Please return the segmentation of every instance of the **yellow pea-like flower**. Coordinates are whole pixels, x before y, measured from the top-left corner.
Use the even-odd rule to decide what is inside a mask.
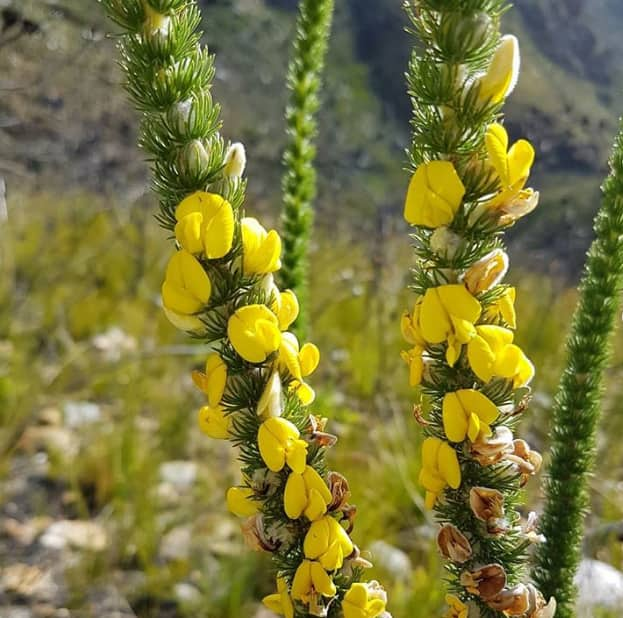
[[[422,445],[422,467],[419,477],[419,481],[426,490],[426,507],[432,509],[438,497],[447,486],[457,490],[461,484],[461,472],[456,451],[446,442],[434,437],[428,437]]]
[[[336,596],[336,587],[331,578],[319,562],[308,560],[303,560],[297,569],[292,582],[292,588],[291,595],[294,600],[299,600],[308,605],[315,595],[330,597]]]
[[[312,523],[305,537],[303,547],[305,557],[311,560],[318,560],[324,569],[331,571],[341,568],[344,559],[350,555],[354,548],[352,541],[344,529],[333,517],[326,515]]]
[[[520,66],[520,57],[519,44],[517,38],[511,34],[502,37],[488,70],[478,81],[480,86],[478,97],[483,103],[499,103],[511,94],[515,87],[518,79]]]
[[[219,405],[215,407],[205,406],[200,409],[198,415],[198,422],[201,431],[211,437],[217,439],[229,439],[231,428],[231,417],[225,414],[221,406]]]
[[[232,248],[235,224],[235,220],[231,204],[221,196],[216,194],[199,191],[187,197],[178,205],[175,214],[177,222],[175,229],[176,240],[186,250],[194,254],[203,253],[207,259],[223,258]]]
[[[277,318],[265,305],[256,304],[241,307],[229,318],[227,331],[229,339],[235,350],[243,359],[253,363],[260,363],[265,361],[267,357],[279,348],[281,341],[281,335]]]
[[[287,583],[285,579],[280,576],[277,580],[277,593],[272,594],[264,597],[262,602],[268,609],[277,614],[285,616],[285,618],[294,618],[294,606],[289,592]]]
[[[465,188],[452,163],[447,161],[433,161],[419,166],[411,179],[408,190],[404,210],[404,216],[407,222],[413,225],[435,228],[449,224],[454,218],[462,202],[465,192]]]
[[[232,487],[227,490],[226,499],[227,507],[230,512],[240,517],[249,517],[254,515],[259,512],[258,502],[254,499],[255,493],[250,487]]]
[[[316,396],[312,388],[304,382],[303,378],[313,373],[319,364],[320,354],[318,349],[313,343],[305,343],[299,350],[299,343],[296,337],[293,333],[287,332],[282,335],[281,345],[279,351],[279,365],[282,369],[287,370],[294,379],[291,387],[297,394],[303,405],[310,405]]]
[[[377,582],[373,581],[368,583],[354,582],[345,595],[342,603],[342,607],[344,618],[376,618],[385,612],[387,600],[387,595]]]
[[[468,606],[462,602],[459,598],[452,594],[448,594],[445,598],[446,604],[449,606],[447,611],[444,616],[444,618],[468,618]]]
[[[194,383],[203,393],[207,395],[209,406],[215,408],[220,404],[226,386],[227,378],[227,366],[219,354],[213,353],[208,356],[204,373],[197,371],[192,371],[192,378]]]
[[[281,240],[275,229],[268,232],[255,218],[243,218],[241,222],[241,229],[243,249],[243,270],[246,275],[271,273],[281,268]]]
[[[514,305],[516,296],[516,291],[514,287],[509,286],[499,298],[487,307],[486,314],[487,319],[494,320],[501,318],[509,328],[514,329],[516,328],[516,314]]]
[[[470,293],[475,295],[489,290],[499,284],[507,273],[509,265],[508,255],[502,249],[495,249],[473,264],[465,273],[463,277],[463,282]]]
[[[332,500],[332,494],[325,482],[315,469],[310,466],[306,466],[305,471],[301,474],[291,472],[286,483],[284,494],[284,508],[287,516],[291,519],[298,519],[304,514],[310,521],[314,521],[323,516]]]
[[[478,319],[481,313],[481,306],[478,300],[471,295],[463,284],[452,284],[427,289],[421,304],[419,319],[420,332],[423,339],[429,343],[436,344],[448,341],[448,346],[445,358],[450,366],[454,366],[460,355],[463,344],[467,343],[475,336],[476,332],[474,324]]]
[[[473,443],[492,434],[490,426],[499,416],[499,409],[482,393],[473,389],[464,389],[446,394],[443,399],[442,410],[444,431],[448,439],[452,442],[462,442],[468,437]]]
[[[164,307],[177,314],[186,315],[197,314],[210,300],[212,286],[209,277],[197,259],[190,253],[182,249],[172,256],[167,266],[164,282],[162,286],[162,298]]]
[[[519,347],[513,344],[513,333],[509,329],[494,325],[482,325],[477,327],[477,335],[469,342],[467,352],[469,364],[476,376],[484,382],[488,382],[495,376],[512,380],[514,387],[526,386],[534,377],[534,366]]]
[[[300,432],[293,423],[281,417],[271,417],[262,423],[258,432],[258,444],[261,457],[271,471],[278,472],[283,469],[286,464],[295,472],[302,474],[305,470],[308,444],[300,438]]]

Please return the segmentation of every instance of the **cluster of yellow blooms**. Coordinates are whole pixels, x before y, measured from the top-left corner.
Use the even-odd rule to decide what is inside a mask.
[[[482,257],[465,263],[471,237],[497,233],[537,207],[538,194],[526,185],[535,154],[531,144],[523,139],[510,146],[507,131],[496,121],[485,128],[486,160],[476,153],[470,165],[497,182],[497,191],[465,201],[467,189],[453,160],[431,160],[418,166],[409,184],[404,213],[407,223],[424,229],[432,254],[438,256],[443,268],[433,258],[418,265],[432,283],[401,318],[401,332],[410,348],[401,354],[408,366],[411,386],[425,385],[440,395],[434,403],[440,411],[429,423],[429,436],[423,442],[420,482],[426,491],[426,506],[431,509],[444,500],[444,492],[452,490],[456,500],[466,499],[476,521],[482,523],[489,537],[504,535],[511,527],[505,517],[503,493],[484,487],[465,487],[462,471],[464,463],[473,468],[473,460],[486,467],[502,462],[517,468],[522,480],[539,469],[541,458],[522,440],[514,440],[511,430],[502,423],[513,415],[513,409],[500,409],[486,394],[498,383],[515,389],[529,385],[535,369],[523,351],[513,342],[516,319],[514,305],[516,289],[502,283],[508,267],[508,257],[501,248],[495,248]],[[491,564],[460,572],[460,585],[464,587],[466,603],[455,595],[448,595],[448,618],[464,618],[481,613],[469,599],[471,593],[490,608],[510,617],[547,618],[554,615],[555,600],[547,604],[531,584],[508,587],[506,573],[500,564]],[[519,52],[516,37],[503,37],[487,72],[477,77],[480,98],[487,104],[502,102],[514,87],[519,67]],[[440,530],[438,542],[442,554],[458,566],[475,558],[477,539],[447,522]]]
[[[280,267],[281,241],[277,231],[267,231],[253,218],[238,219],[229,201],[214,193],[197,192],[185,198],[175,209],[177,251],[170,259],[162,289],[163,310],[175,327],[201,335],[213,314],[227,322],[223,338],[207,358],[204,372],[193,371],[193,382],[206,395],[207,404],[199,410],[199,426],[207,435],[219,439],[237,439],[237,425],[243,414],[257,422],[256,447],[264,467],[237,487],[229,488],[226,499],[229,510],[244,519],[243,531],[253,547],[270,551],[298,547],[303,555],[295,571],[287,576],[280,572],[277,582],[278,592],[265,598],[265,605],[288,618],[294,618],[296,605],[303,605],[310,616],[324,616],[339,592],[334,581],[341,569],[365,565],[344,526],[352,527],[354,508],[346,503],[349,494],[346,480],[335,472],[325,478],[309,461],[317,461],[317,448],[333,444],[334,439],[323,431],[325,422],[308,414],[306,427],[302,429],[285,417],[288,397],[297,397],[299,408],[314,402],[314,390],[304,381],[319,365],[319,350],[309,342],[301,346],[293,333],[286,331],[299,315],[298,300],[292,291],[279,291],[272,276]],[[385,592],[376,582],[352,584],[343,594],[341,604],[344,618],[387,618]],[[227,408],[229,392],[240,384],[240,361],[248,378],[262,381],[261,394],[244,410]],[[243,277],[242,289],[226,302],[211,300],[224,268]],[[270,529],[263,519],[263,501],[278,491],[283,493],[282,507],[286,523]],[[265,302],[245,302],[251,292],[258,292]],[[231,354],[238,360],[232,373]]]

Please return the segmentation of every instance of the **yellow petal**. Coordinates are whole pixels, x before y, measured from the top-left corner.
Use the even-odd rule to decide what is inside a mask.
[[[438,457],[438,464],[441,475],[452,489],[458,489],[461,483],[461,474],[456,451],[448,444],[443,442],[440,447]]]
[[[279,331],[277,317],[264,305],[248,305],[237,310],[230,318],[228,322],[228,336],[236,352],[244,359],[253,363],[263,363],[271,353],[277,350],[281,342],[281,332]]]
[[[193,254],[200,254],[203,250],[202,233],[203,215],[199,212],[193,212],[182,218],[175,226],[175,236],[177,241],[183,249]]]
[[[255,495],[254,491],[250,488],[246,487],[232,487],[228,489],[226,496],[226,502],[229,511],[240,517],[249,517],[256,514],[259,510],[258,506],[258,502],[252,499]]]
[[[206,387],[204,391],[208,398],[209,405],[212,407],[218,406],[221,401],[226,386],[227,376],[227,366],[219,354],[213,353],[207,358],[206,365]]]
[[[447,437],[450,441],[458,443],[464,441],[467,433],[468,423],[466,413],[459,399],[457,393],[449,393],[444,396],[442,407],[442,412],[444,431]]]
[[[230,416],[225,415],[221,407],[212,408],[209,406],[204,406],[199,410],[198,417],[199,426],[201,431],[211,437],[217,439],[228,439],[230,436],[231,420]]]
[[[211,200],[206,204],[205,213],[206,222],[203,231],[203,241],[205,254],[208,259],[216,259],[224,257],[232,249],[235,221],[232,206],[228,201],[218,195],[217,198]]]
[[[420,317],[420,323],[421,333],[424,339],[430,343],[439,343],[444,342],[451,328],[449,317],[442,303],[439,295],[438,288],[429,288],[426,292],[421,306]]]
[[[495,361],[495,356],[491,348],[483,337],[477,335],[468,343],[467,352],[468,361],[472,370],[477,377],[485,383],[490,381],[493,376],[493,369]]]
[[[519,73],[520,63],[520,57],[518,39],[510,34],[501,38],[500,42],[487,73],[480,80],[480,85],[479,98],[483,101],[489,101],[492,103],[498,103],[510,95],[516,85]]]
[[[324,515],[327,510],[327,503],[322,496],[315,488],[309,489],[309,493],[307,505],[304,511],[305,516],[311,521],[315,521]]]
[[[163,306],[163,311],[168,320],[170,321],[173,326],[183,331],[194,333],[198,333],[204,330],[205,326],[199,318],[193,315],[183,315],[169,309],[165,306]]]
[[[292,520],[300,518],[308,504],[305,482],[302,475],[292,472],[288,477],[284,491],[284,509],[287,516]]]
[[[300,401],[303,406],[307,406],[311,404],[315,399],[315,393],[311,386],[304,382],[293,381],[293,385],[294,389]]]
[[[517,192],[522,189],[529,176],[531,167],[535,158],[535,152],[533,146],[526,140],[518,140],[511,148],[508,153],[509,186],[518,185]]]
[[[324,553],[320,555],[318,560],[323,567],[328,570],[333,570],[341,568],[344,558],[344,553],[340,544],[336,542],[332,542]]]
[[[329,526],[328,521],[329,517],[327,516],[312,523],[305,537],[303,549],[306,558],[315,559],[324,553],[328,549],[329,543]]]
[[[479,436],[481,429],[481,425],[479,417],[475,413],[469,414],[468,431],[467,433],[469,438],[472,442],[475,442]]]
[[[279,322],[279,326],[282,331],[287,330],[292,323],[297,319],[299,312],[299,304],[296,295],[290,290],[286,290],[280,294],[280,300],[277,315]]]
[[[313,561],[310,566],[310,572],[313,586],[316,591],[322,595],[328,597],[332,597],[336,595],[336,587],[331,578],[318,562]]]
[[[464,285],[458,284],[440,286],[437,288],[440,300],[447,312],[458,318],[474,324],[481,314],[481,306],[479,301],[470,294]]]
[[[279,364],[284,368],[295,378],[299,381],[302,381],[302,374],[299,357],[299,344],[294,334],[287,332],[282,334],[279,352]]]
[[[332,500],[332,494],[323,478],[320,475],[313,467],[307,466],[303,474],[303,478],[308,489],[316,491],[321,497],[328,505]]]
[[[488,424],[494,422],[499,416],[500,412],[496,405],[482,393],[473,389],[466,389],[455,392],[463,408],[470,413],[474,413],[483,421]]]
[[[299,353],[299,359],[301,370],[301,374],[304,378],[314,372],[318,366],[320,358],[319,348],[312,343],[305,343],[302,347]]]
[[[264,274],[276,271],[280,268],[281,240],[275,229],[268,232],[262,227],[256,219],[250,218],[244,218],[241,222],[241,228],[243,248],[243,269],[246,274]]]
[[[310,594],[312,585],[311,572],[311,562],[308,560],[303,560],[296,571],[292,582],[291,595],[294,600],[306,600]]]
[[[271,611],[280,615],[284,614],[282,601],[280,592],[265,596],[262,600],[262,603]]]
[[[428,510],[432,510],[433,509],[438,498],[438,494],[430,491],[427,491],[425,497],[425,505]]]
[[[308,443],[303,440],[291,440],[286,449],[286,461],[290,468],[294,471],[302,474],[304,472],[306,465]]]
[[[496,171],[501,181],[502,187],[507,187],[510,183],[510,179],[507,156],[508,146],[508,135],[505,128],[500,123],[493,123],[488,128],[486,132],[485,139],[488,157],[490,162]]]
[[[426,489],[435,493],[439,493],[442,492],[446,485],[446,481],[440,477],[438,473],[429,468],[421,468],[419,476],[419,483]]]
[[[423,466],[427,468],[436,469],[437,465],[438,455],[442,442],[440,439],[433,437],[427,437],[422,444],[422,456]]]

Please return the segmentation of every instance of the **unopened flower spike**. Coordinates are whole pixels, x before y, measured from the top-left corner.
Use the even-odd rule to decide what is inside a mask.
[[[240,519],[244,539],[254,550],[272,553],[277,564],[276,593],[263,598],[266,607],[287,618],[304,615],[325,616],[329,613],[347,618],[387,618],[385,593],[376,582],[361,583],[360,570],[352,567],[359,554],[350,536],[357,510],[346,502],[350,493],[345,477],[327,470],[326,451],[337,439],[325,430],[325,423],[308,412],[316,394],[307,381],[320,362],[320,352],[312,342],[300,341],[291,331],[302,308],[294,291],[281,289],[275,284],[283,258],[281,234],[244,213],[246,154],[241,142],[226,146],[219,132],[218,111],[210,94],[214,59],[199,43],[197,2],[186,0],[102,0],[112,18],[126,30],[120,41],[122,64],[133,101],[144,114],[142,141],[154,162],[155,186],[162,203],[158,219],[174,239],[161,290],[163,310],[172,324],[209,344],[210,351],[203,365],[192,372],[192,379],[204,400],[196,415],[199,429],[212,438],[231,441],[240,450],[240,481],[223,496],[228,510]],[[304,3],[304,26],[315,30],[330,5],[323,0]]]
[[[502,231],[537,206],[538,194],[527,186],[536,151],[525,138],[512,143],[502,122],[501,107],[516,85],[520,65],[519,43],[515,36],[499,36],[499,15],[504,6],[484,8],[483,2],[461,2],[461,18],[457,20],[452,3],[405,2],[416,33],[427,43],[424,49],[416,48],[417,60],[409,64],[410,94],[415,110],[410,158],[413,170],[406,195],[404,217],[412,227],[417,259],[412,284],[417,296],[401,318],[400,329],[407,345],[402,355],[408,367],[410,386],[422,387],[430,413],[427,419],[418,418],[424,432],[419,479],[425,493],[425,505],[439,514],[438,550],[451,565],[447,572],[453,594],[447,594],[446,618],[523,616],[533,618],[547,605],[539,600],[530,605],[526,577],[525,535],[517,534],[520,519],[516,509],[522,485],[540,468],[541,456],[512,434],[517,424],[512,412],[516,390],[528,386],[534,375],[534,366],[516,342],[515,289],[503,282],[510,264],[502,242]],[[441,109],[432,106],[432,101],[445,101]],[[435,79],[439,74],[453,79]]]

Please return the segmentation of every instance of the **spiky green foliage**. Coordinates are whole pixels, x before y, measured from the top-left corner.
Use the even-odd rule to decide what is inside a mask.
[[[309,331],[308,296],[309,241],[313,220],[313,203],[316,193],[316,176],[314,165],[316,153],[315,140],[318,128],[316,117],[320,103],[319,98],[322,82],[322,76],[331,28],[334,5],[334,0],[300,0],[296,32],[287,78],[289,99],[286,111],[288,142],[283,159],[285,169],[282,182],[283,202],[283,253],[280,280],[283,288],[295,290],[302,309],[295,324],[295,333],[303,339]]]
[[[418,261],[413,271],[412,288],[421,300],[429,289],[444,285],[460,283],[467,270],[495,249],[503,249],[504,221],[487,209],[487,200],[500,189],[499,178],[488,161],[485,134],[492,123],[500,122],[503,99],[497,102],[480,98],[480,78],[490,65],[500,39],[499,27],[500,17],[509,6],[504,0],[411,0],[404,3],[418,41],[412,54],[407,75],[408,91],[413,105],[412,142],[408,153],[411,172],[432,161],[450,161],[465,187],[465,195],[447,230],[455,240],[451,251],[440,249],[432,228],[415,226],[412,236]],[[461,486],[455,490],[447,488],[435,508],[439,524],[451,524],[460,530],[470,542],[473,553],[465,562],[451,562],[447,565],[449,589],[470,607],[469,613],[487,618],[506,615],[491,606],[491,598],[469,592],[460,575],[488,564],[502,565],[506,576],[504,592],[523,583],[526,573],[528,539],[522,530],[518,508],[521,502],[522,479],[517,468],[502,455],[492,463],[482,464],[474,457],[470,440],[453,445],[461,468]],[[477,389],[502,411],[492,429],[502,425],[514,431],[525,403],[522,399],[526,392],[504,378],[484,382],[474,373],[464,349],[454,366],[448,364],[445,345],[427,344],[421,388],[430,412],[423,433],[450,443],[445,433],[442,404],[446,395],[460,389]],[[503,495],[504,523],[501,530],[490,531],[470,508],[470,490],[476,486],[496,490]],[[474,293],[483,310],[477,324],[495,324],[510,328],[515,327],[503,319],[490,317],[489,310],[509,289],[499,280],[489,288]]]
[[[541,530],[548,541],[537,552],[534,576],[545,594],[555,595],[558,601],[557,618],[571,618],[574,614],[575,589],[573,579],[580,561],[585,516],[589,506],[588,478],[594,468],[596,433],[600,414],[604,374],[611,357],[611,340],[619,313],[621,288],[623,283],[623,131],[616,138],[610,164],[611,172],[603,187],[603,203],[595,221],[595,239],[589,251],[580,290],[580,297],[567,343],[567,360],[555,400],[551,422],[552,456],[546,487],[547,497]]]

